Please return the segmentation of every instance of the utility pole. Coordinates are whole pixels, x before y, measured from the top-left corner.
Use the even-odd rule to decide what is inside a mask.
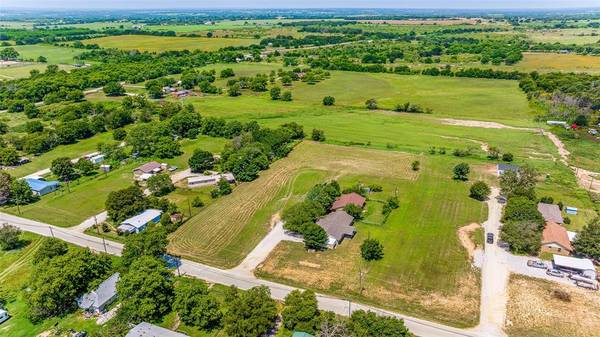
[[[191,203],[189,198],[187,199],[188,203],[188,208],[189,216],[191,219],[192,215],[191,208]]]
[[[352,313],[351,306],[351,300],[348,300],[348,314],[350,317]]]
[[[52,238],[56,238],[55,237],[53,233],[52,227],[50,225],[49,228]]]
[[[590,184],[588,190],[592,190],[591,189],[593,185],[594,180],[594,176],[590,175]]]

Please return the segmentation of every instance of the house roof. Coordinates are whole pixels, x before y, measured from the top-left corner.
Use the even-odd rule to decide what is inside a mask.
[[[294,332],[292,336],[293,337],[314,337],[314,336],[310,334],[305,332],[295,331]]]
[[[192,176],[187,178],[188,180],[188,184],[207,183],[221,180],[223,178],[230,182],[236,181],[235,180],[234,175],[231,173],[226,173],[220,174],[216,173],[218,174],[204,175]]]
[[[358,193],[353,192],[351,193],[342,195],[336,199],[331,207],[331,209],[337,209],[345,207],[346,205],[353,204],[360,207],[363,207],[366,199]]]
[[[30,178],[26,178],[25,180],[29,186],[33,191],[40,191],[46,188],[47,187],[55,187],[59,185],[59,181],[45,181],[37,179]]]
[[[190,336],[160,327],[159,327],[146,322],[142,322],[137,325],[133,328],[127,333],[126,337],[188,337]]]
[[[552,204],[538,203],[537,207],[539,212],[541,213],[543,217],[546,222],[553,222],[561,224],[563,221],[560,208],[556,205]]]
[[[497,169],[500,171],[518,171],[519,167],[515,165],[506,164],[502,163],[498,163],[497,165]]]
[[[354,218],[343,210],[340,210],[330,213],[316,222],[319,225],[326,231],[328,235],[334,238],[338,241],[341,241],[345,235],[353,236],[356,232],[355,228],[352,225]]]
[[[162,168],[161,164],[155,161],[151,161],[136,168],[134,171],[140,171],[144,173],[153,173],[155,170],[160,169]]]
[[[141,213],[122,222],[121,224],[124,225],[128,225],[133,227],[138,228],[142,227],[152,220],[163,213],[162,212],[161,210],[153,209],[148,209]]]
[[[79,302],[79,307],[83,309],[88,309],[93,307],[98,308],[103,306],[112,301],[117,294],[116,285],[120,277],[120,273],[115,273],[106,280],[101,283],[98,288],[93,291],[82,296]]]
[[[595,271],[596,270],[593,262],[589,259],[576,258],[554,254],[553,257],[553,261],[555,265],[572,269],[584,271],[587,270],[591,270]]]
[[[542,236],[542,244],[554,243],[558,244],[568,251],[572,251],[573,249],[570,242],[568,234],[565,228],[557,223],[551,222],[547,222],[543,231]]]

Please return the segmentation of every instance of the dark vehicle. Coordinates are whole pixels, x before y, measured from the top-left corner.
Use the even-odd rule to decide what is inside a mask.
[[[492,233],[487,233],[487,240],[486,240],[488,244],[493,244],[494,242],[494,234]]]

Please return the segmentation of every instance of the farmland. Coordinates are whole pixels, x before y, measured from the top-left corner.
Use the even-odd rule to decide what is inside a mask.
[[[585,29],[581,28],[579,29],[562,29],[540,30],[531,31],[527,32],[527,36],[532,40],[536,42],[547,43],[555,43],[557,42],[567,44],[591,44],[600,42],[599,30],[589,28]]]
[[[35,61],[40,56],[46,57],[48,64],[73,64],[74,62],[73,58],[83,52],[85,50],[66,47],[62,47],[44,44],[37,44],[35,45],[30,45],[12,46],[20,55],[20,57],[26,60],[31,60]]]
[[[153,52],[160,52],[170,50],[194,50],[213,51],[224,47],[249,45],[258,41],[251,39],[227,38],[184,37],[169,37],[155,36],[133,35],[121,35],[119,36],[112,36],[83,40],[83,44],[97,44],[104,48],[114,48],[126,50],[135,50]]]

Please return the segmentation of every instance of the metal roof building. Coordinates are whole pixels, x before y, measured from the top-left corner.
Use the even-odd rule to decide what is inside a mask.
[[[125,232],[134,233],[138,233],[142,231],[146,228],[149,223],[155,223],[159,221],[162,214],[162,210],[152,209],[148,209],[141,213],[122,222],[120,226],[117,227],[118,231]]]
[[[117,292],[116,285],[121,275],[117,272],[104,281],[93,291],[82,296],[78,301],[78,306],[87,311],[97,313],[104,312],[105,308],[113,302],[117,297]]]
[[[157,326],[151,324],[146,322],[142,322],[136,326],[127,333],[126,337],[190,337],[187,335],[183,334]]]

